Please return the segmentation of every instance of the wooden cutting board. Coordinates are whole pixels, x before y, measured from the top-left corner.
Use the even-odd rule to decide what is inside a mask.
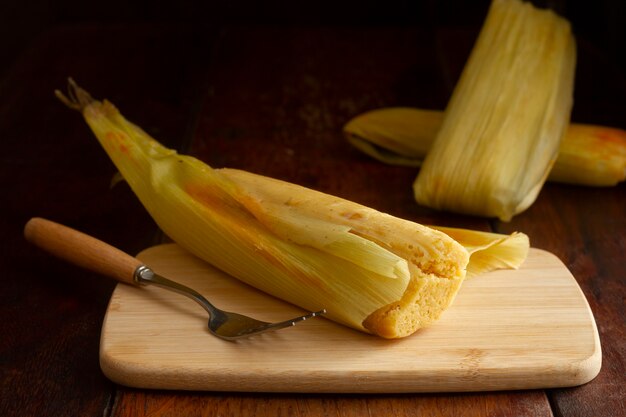
[[[366,393],[473,391],[562,387],[582,384],[596,377],[601,365],[601,350],[596,325],[588,304],[575,279],[560,260],[546,251],[532,249],[522,269],[492,272],[466,281],[453,304],[434,325],[404,339],[386,340],[358,332],[322,318],[306,321],[294,327],[234,342],[220,340],[208,334],[206,313],[196,303],[181,296],[155,287],[138,288],[120,284],[113,293],[102,329],[100,360],[103,371],[112,380],[123,385],[146,388],[221,391]],[[303,314],[303,310],[273,298],[237,281],[187,253],[173,243],[148,249],[137,256],[159,273],[196,289],[220,307],[267,321],[277,321]]]

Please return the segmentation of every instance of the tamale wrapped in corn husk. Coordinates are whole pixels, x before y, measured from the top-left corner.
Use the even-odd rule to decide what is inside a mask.
[[[414,184],[414,194],[418,203],[434,208],[501,219],[507,221],[530,206],[534,202],[556,159],[562,136],[568,124],[572,103],[575,60],[575,45],[568,21],[547,10],[541,10],[518,0],[494,0],[478,38],[446,109],[441,127]]]
[[[215,169],[192,157],[181,155],[162,146],[138,127],[126,120],[110,102],[95,101],[83,90],[71,82],[70,100],[57,93],[67,104],[80,110],[92,130],[124,178],[161,229],[182,247],[233,276],[263,291],[311,311],[326,309],[326,317],[356,329],[389,338],[406,336],[437,319],[453,300],[464,278],[469,254],[462,246],[444,233],[415,223],[400,219],[348,201],[299,186],[238,170]]]
[[[446,233],[383,213],[343,199],[282,181],[234,169],[214,169],[193,157],[181,155],[164,147],[135,125],[126,120],[110,102],[95,101],[83,90],[71,81],[69,99],[57,92],[64,102],[80,111],[105,150],[142,203],[163,231],[182,247],[235,277],[263,291],[312,311],[326,309],[326,317],[356,329],[387,338],[404,337],[435,321],[452,302],[465,277],[471,253]],[[477,234],[457,231],[462,239],[466,239],[471,250],[475,253]],[[483,249],[491,249],[495,244],[483,244]],[[502,267],[502,263],[493,263],[493,267]]]
[[[443,112],[439,111],[405,107],[390,107],[368,111],[358,115],[346,123],[343,130],[349,142],[364,153],[382,162],[393,165],[419,167],[431,146],[443,121]],[[585,124],[573,123],[568,126],[559,148],[559,153],[548,177],[548,181],[553,182],[597,187],[613,186],[626,180],[626,131],[618,128]]]

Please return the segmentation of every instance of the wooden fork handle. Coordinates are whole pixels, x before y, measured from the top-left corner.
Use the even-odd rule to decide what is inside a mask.
[[[114,247],[100,240],[71,228],[52,221],[37,217],[29,220],[24,229],[24,235],[28,241],[61,259],[97,273],[116,279],[121,282],[132,284],[137,284],[134,279],[134,274],[138,267],[142,265],[141,261]]]

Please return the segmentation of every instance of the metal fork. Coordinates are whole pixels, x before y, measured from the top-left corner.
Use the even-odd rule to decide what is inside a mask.
[[[157,286],[191,298],[203,307],[209,314],[208,328],[210,333],[222,339],[231,341],[269,331],[276,330],[292,326],[301,321],[324,314],[325,310],[314,312],[285,321],[274,323],[264,322],[236,313],[224,311],[216,307],[198,292],[177,282],[172,281],[157,274],[138,259],[98,239],[63,225],[41,218],[33,218],[27,222],[23,233],[28,241],[60,258],[97,273],[108,276],[126,284],[139,285],[145,284]]]

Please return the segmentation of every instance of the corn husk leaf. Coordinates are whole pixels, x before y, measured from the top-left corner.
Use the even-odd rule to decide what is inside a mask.
[[[523,263],[527,257],[530,246],[528,236],[520,232],[515,232],[509,235],[496,233],[439,226],[429,226],[445,233],[454,239],[466,248],[470,255],[470,259],[467,269],[467,278],[478,276],[499,269],[518,269]]]
[[[369,111],[354,118],[342,128],[349,142],[354,146],[370,156],[389,164],[407,166],[421,166],[423,160],[429,151],[443,121],[443,112],[400,107]]]

